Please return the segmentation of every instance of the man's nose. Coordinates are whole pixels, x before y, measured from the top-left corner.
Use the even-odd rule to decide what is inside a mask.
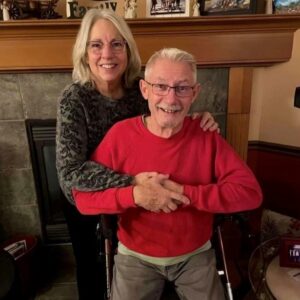
[[[170,86],[168,94],[166,96],[166,100],[169,102],[173,102],[177,100],[177,96],[175,90],[175,88],[171,88]]]

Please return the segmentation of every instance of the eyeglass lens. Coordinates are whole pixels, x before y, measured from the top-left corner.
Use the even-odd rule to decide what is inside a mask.
[[[90,41],[89,43],[88,41],[88,46],[94,54],[100,54],[103,50],[106,44],[101,41]],[[126,42],[122,40],[115,40],[109,43],[109,44],[111,51],[115,53],[122,52],[125,48]]]
[[[180,97],[180,96],[183,97],[191,96],[193,92],[193,87],[191,86],[176,86],[172,87],[164,84],[152,84],[148,83],[152,86],[152,90],[154,94],[161,96],[167,96],[171,89],[174,89],[176,95]]]

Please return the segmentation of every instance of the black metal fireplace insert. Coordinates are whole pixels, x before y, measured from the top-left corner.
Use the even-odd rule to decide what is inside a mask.
[[[29,145],[33,172],[38,205],[42,232],[42,238],[45,244],[54,244],[71,242],[70,239],[66,223],[62,209],[62,204],[65,198],[59,186],[55,163],[55,146],[56,124],[56,119],[50,119],[44,120],[38,119],[27,119],[25,122]]]

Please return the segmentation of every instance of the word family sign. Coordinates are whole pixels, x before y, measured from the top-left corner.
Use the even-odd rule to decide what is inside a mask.
[[[66,0],[66,10],[67,18],[70,19],[79,19],[83,17],[88,10],[92,8],[107,9],[111,10],[116,11],[117,6],[117,2],[115,1],[109,1],[103,0],[93,1],[93,5],[85,4],[91,1],[86,2],[83,4],[79,4],[79,2],[77,1],[70,0]]]

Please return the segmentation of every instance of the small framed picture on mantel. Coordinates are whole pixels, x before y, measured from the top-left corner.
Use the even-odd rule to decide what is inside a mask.
[[[251,14],[255,13],[256,7],[256,0],[201,0],[200,11],[202,16],[203,15],[234,15]]]
[[[299,14],[300,12],[300,0],[274,0],[274,13],[277,14]]]
[[[184,17],[189,16],[190,12],[190,0],[146,0],[146,17]]]

